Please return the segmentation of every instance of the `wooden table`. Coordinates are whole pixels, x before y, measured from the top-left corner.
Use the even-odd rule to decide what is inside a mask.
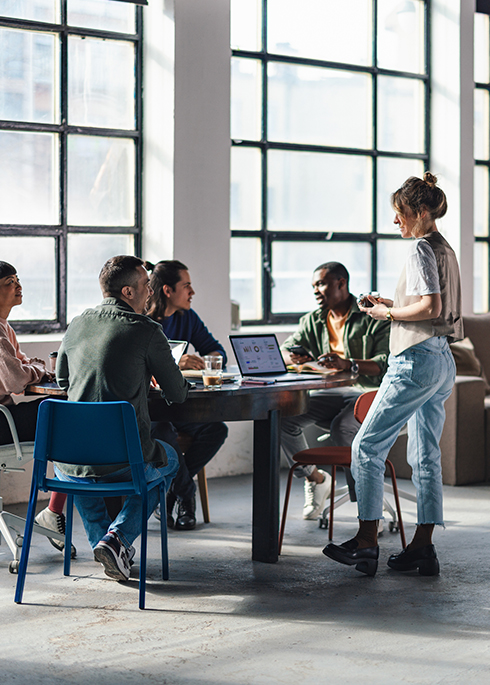
[[[306,413],[309,405],[309,391],[353,385],[357,376],[343,372],[312,381],[295,381],[264,386],[248,386],[237,383],[223,386],[218,390],[211,391],[197,388],[191,390],[187,401],[182,404],[167,404],[158,391],[150,391],[149,407],[151,419],[186,422],[254,421],[253,450],[253,502],[252,525],[252,560],[273,563],[278,560],[280,433],[280,421],[282,416],[292,416]],[[54,382],[28,386],[27,394],[44,394],[57,397],[67,396]]]

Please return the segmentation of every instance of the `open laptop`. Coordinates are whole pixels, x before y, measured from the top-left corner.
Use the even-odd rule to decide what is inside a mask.
[[[265,380],[279,382],[286,382],[308,380],[319,380],[323,377],[318,374],[300,374],[293,372],[288,372],[280,350],[276,336],[272,334],[257,334],[255,335],[230,335],[229,337],[240,372],[244,379],[255,380]]]
[[[178,365],[181,358],[186,351],[188,346],[188,342],[186,341],[168,340],[172,355],[176,364]]]

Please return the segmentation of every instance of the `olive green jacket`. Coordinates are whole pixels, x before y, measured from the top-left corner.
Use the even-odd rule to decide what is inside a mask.
[[[374,320],[359,310],[355,298],[351,295],[352,305],[346,321],[343,340],[346,358],[376,361],[381,370],[380,376],[359,376],[358,385],[365,389],[378,388],[386,371],[389,351],[390,322]],[[303,345],[312,355],[316,359],[322,354],[330,352],[330,345],[326,319],[328,311],[318,309],[305,315],[300,319],[298,328],[294,334],[288,337],[280,348],[284,350],[293,345]]]
[[[160,325],[145,315],[136,313],[129,305],[118,299],[110,297],[104,299],[100,305],[92,309],[88,309],[70,323],[59,351],[56,368],[56,374],[59,385],[68,392],[68,400],[86,402],[129,401],[135,409],[144,460],[158,467],[167,465],[167,458],[163,445],[150,437],[151,424],[148,406],[148,397],[151,376],[154,376],[162,391],[162,395],[167,401],[180,403],[186,400],[190,387],[173,359],[167,339]],[[57,465],[67,475],[82,477],[92,477],[101,476],[122,468],[122,464],[102,467],[90,466]]]

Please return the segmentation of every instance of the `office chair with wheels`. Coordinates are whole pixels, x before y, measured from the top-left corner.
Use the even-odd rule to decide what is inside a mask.
[[[147,545],[148,491],[159,486],[161,511],[161,530],[162,576],[164,580],[168,579],[168,554],[165,498],[170,482],[169,478],[163,476],[147,484],[144,473],[144,464],[134,406],[127,402],[93,402],[87,403],[48,399],[42,402],[39,407],[34,454],[34,464],[29,502],[15,597],[16,604],[22,602],[38,492],[40,490],[67,493],[64,569],[64,575],[70,575],[70,555],[66,550],[71,548],[73,520],[73,496],[110,497],[126,495],[140,495],[142,502],[140,568],[139,579],[139,609],[145,608]],[[57,478],[46,478],[47,462],[56,462],[81,465],[104,465],[129,463],[133,480],[128,481],[105,483],[79,483],[62,481]]]
[[[0,473],[20,473],[25,472],[24,466],[33,459],[34,442],[28,441],[20,442],[14,420],[10,411],[5,405],[0,405],[0,411],[5,417],[10,430],[12,440],[11,444],[0,445]],[[22,546],[25,523],[24,518],[3,510],[3,499],[0,495],[0,532],[8,546],[13,556],[13,560],[9,562],[9,572],[14,573],[18,572],[20,551]],[[34,524],[33,531],[44,536],[57,539],[64,542],[64,535],[38,525]]]
[[[326,466],[332,466],[332,486],[330,496],[329,519],[329,541],[333,536],[333,523],[335,504],[335,483],[337,467],[351,467],[351,446],[329,446],[319,447],[303,450],[294,455],[292,459],[296,462],[290,469],[287,484],[279,537],[279,554],[281,553],[293,476],[296,468],[303,465]],[[402,518],[395,472],[393,465],[388,459],[386,465],[390,472],[392,483],[392,490],[395,501],[398,518],[398,526],[401,538],[402,548],[407,547]],[[354,414],[359,423],[363,422],[374,399],[377,391],[371,391],[361,394],[355,404]],[[343,493],[342,498],[342,503],[348,498],[349,494]]]

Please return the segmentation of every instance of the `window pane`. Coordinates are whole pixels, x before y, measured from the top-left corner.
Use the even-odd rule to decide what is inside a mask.
[[[129,140],[76,135],[68,137],[68,221],[70,225],[130,226],[134,224],[134,211],[135,153],[133,141]]]
[[[474,16],[474,81],[481,83],[488,83],[490,80],[490,41],[489,16],[485,14],[475,13]]]
[[[267,47],[269,52],[324,60],[363,65],[371,64],[371,28],[372,5],[371,0],[302,0],[299,6],[297,0],[268,0],[268,36]]]
[[[58,63],[59,42],[56,36],[42,33],[5,29],[0,29],[0,78],[2,86],[0,90],[0,119],[22,121],[49,123],[58,123],[59,68]]]
[[[68,92],[69,124],[124,129],[132,129],[135,125],[135,115],[134,48],[132,44],[115,41],[76,37],[70,37],[68,44],[69,48],[68,77],[69,88]]]
[[[260,150],[254,148],[238,147],[231,148],[231,175],[230,198],[230,220],[232,230],[260,230],[261,226],[261,155]]]
[[[69,234],[67,250],[67,272],[68,322],[87,308],[96,306],[102,299],[98,278],[102,266],[110,258],[119,254],[134,254],[134,235],[124,235],[108,234],[104,235],[86,234]]]
[[[231,63],[231,135],[232,139],[261,140],[261,112],[262,100],[261,93],[262,83],[260,62],[255,60],[232,58]]]
[[[55,134],[14,132],[1,131],[0,136],[0,158],[2,162],[0,166],[0,223],[15,224],[58,224],[58,188],[59,178],[58,155],[58,138]]]
[[[424,84],[417,80],[380,76],[378,80],[378,148],[382,150],[415,153],[422,153],[424,149]]]
[[[488,277],[489,271],[489,262],[488,243],[476,242],[474,246],[474,302],[473,304],[475,313],[483,313],[488,312],[489,308],[489,299],[488,301],[489,289]]]
[[[18,0],[0,0],[0,16],[53,23],[59,23],[60,17],[59,0],[23,0],[22,2]]]
[[[361,156],[281,151],[271,150],[268,154],[268,229],[275,231],[291,230],[300,231],[313,231],[370,232],[372,227],[372,164],[370,158]]]
[[[10,319],[14,321],[39,320],[53,320],[56,316],[55,238],[49,237],[0,237],[0,252],[3,260],[12,264],[16,269],[23,288],[23,305],[14,308],[11,313]]]
[[[378,257],[377,289],[380,293],[382,297],[393,299],[402,268],[407,258],[411,240],[381,240],[377,242]]]
[[[262,262],[261,255],[261,244],[259,239],[231,238],[230,260],[231,299],[237,301],[240,305],[240,320],[256,320],[262,318],[261,294],[262,290],[261,267]]]
[[[74,26],[128,33],[135,33],[135,9],[133,5],[122,2],[115,2],[112,0],[68,0],[68,24]]]
[[[321,264],[330,261],[338,261],[345,265],[350,275],[350,292],[357,294],[371,290],[371,249],[369,243],[339,242],[281,242],[273,243],[272,260],[272,274],[274,285],[272,292],[272,312],[277,313],[300,313],[318,308],[314,297],[311,283],[313,271]]]
[[[389,69],[417,73],[424,73],[425,69],[424,50],[424,3],[420,0],[378,0],[378,66]]]
[[[489,95],[488,91],[480,89],[475,89],[474,94],[474,156],[476,159],[489,160]]]
[[[343,71],[285,64],[270,63],[268,67],[268,84],[269,90],[268,113],[268,127],[269,139],[284,142],[327,145],[341,147],[367,148],[371,146],[371,76]]]
[[[231,6],[230,10],[231,18],[231,45],[232,49],[236,49],[252,51],[258,51],[261,47],[261,0],[231,0]]]
[[[474,236],[489,236],[489,172],[488,167],[476,166],[474,172]]]
[[[387,158],[380,157],[377,162],[378,166],[377,185],[377,231],[380,233],[398,233],[397,227],[393,224],[394,214],[391,204],[391,194],[399,188],[406,179],[412,176],[422,177],[424,172],[424,166],[422,161],[418,160]]]

